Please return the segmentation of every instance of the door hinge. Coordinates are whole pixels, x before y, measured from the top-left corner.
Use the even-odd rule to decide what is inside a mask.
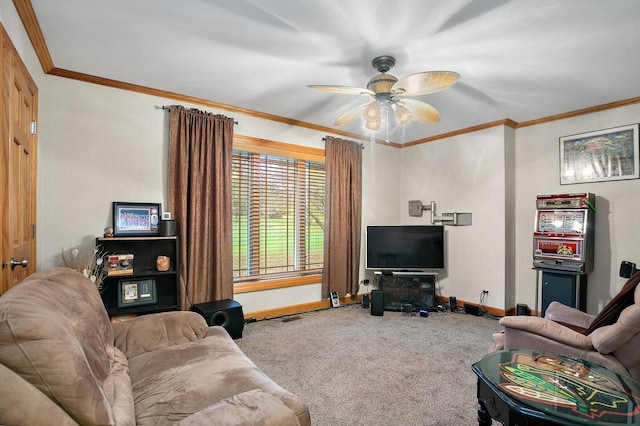
[[[37,129],[37,124],[35,120],[34,119],[31,123],[30,129],[31,135],[36,135]]]
[[[32,229],[32,238],[36,238],[37,234],[37,229],[35,224],[33,224],[31,225]]]

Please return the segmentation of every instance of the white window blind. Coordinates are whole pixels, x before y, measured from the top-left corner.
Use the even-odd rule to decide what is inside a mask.
[[[239,151],[234,151],[232,171],[233,235],[234,278],[236,282],[266,278],[286,277],[319,272],[323,265],[325,189],[325,168],[323,163],[279,156]]]

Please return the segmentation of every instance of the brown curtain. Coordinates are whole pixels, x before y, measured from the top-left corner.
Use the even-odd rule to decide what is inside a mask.
[[[176,220],[176,230],[180,243],[180,265],[179,272],[181,309],[186,310],[193,304],[233,298],[231,203],[231,173],[233,130],[233,119],[193,109],[188,110],[181,106],[172,106],[170,114],[170,136],[168,186],[168,208]]]
[[[324,256],[324,264],[322,290],[322,298],[328,298],[330,292],[337,292],[341,295],[348,293],[355,295],[358,290],[358,284],[360,264],[362,185],[362,147],[358,143],[326,136],[325,155],[326,183],[326,194]]]

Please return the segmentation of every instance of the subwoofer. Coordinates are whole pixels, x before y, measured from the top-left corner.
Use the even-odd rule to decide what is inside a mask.
[[[242,338],[242,333],[245,322],[241,304],[235,301],[228,299],[216,301],[192,305],[191,310],[198,313],[204,317],[208,325],[213,326],[220,326],[224,327],[233,339],[237,339]]]
[[[378,316],[383,316],[384,312],[384,294],[382,290],[371,290],[371,315]]]

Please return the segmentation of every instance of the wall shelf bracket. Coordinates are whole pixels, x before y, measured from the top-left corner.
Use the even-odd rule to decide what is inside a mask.
[[[436,211],[436,205],[435,201],[431,201],[429,205],[425,205],[419,200],[409,200],[409,215],[415,217],[422,217],[424,211],[430,211],[430,223],[435,224],[438,222],[444,225],[461,226],[468,226],[472,224],[472,213],[460,213],[458,212],[444,213],[440,216],[437,216]]]

